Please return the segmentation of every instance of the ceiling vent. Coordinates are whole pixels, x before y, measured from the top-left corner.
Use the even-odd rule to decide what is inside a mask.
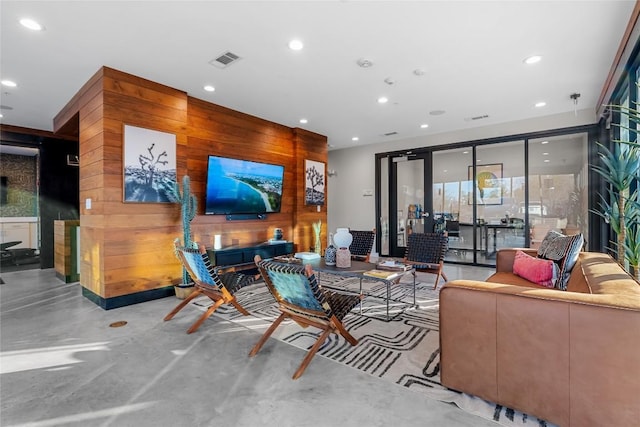
[[[241,59],[239,56],[229,51],[227,51],[217,57],[209,62],[209,64],[213,65],[219,68],[225,68]]]
[[[383,135],[387,137],[389,136],[393,136],[398,134],[398,132],[394,131],[392,132],[384,133]]]
[[[489,116],[485,114],[483,115],[476,116],[472,117],[470,117],[463,119],[466,121],[475,121],[485,119],[489,117]]]

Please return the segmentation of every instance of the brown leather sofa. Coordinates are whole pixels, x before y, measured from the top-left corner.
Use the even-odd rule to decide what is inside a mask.
[[[457,280],[446,283],[440,293],[441,382],[446,387],[479,397],[564,427],[621,426],[640,425],[640,285],[608,255],[583,251],[571,272],[567,291],[543,288],[513,274],[512,269],[516,249],[503,249],[498,252],[496,273],[484,281]],[[535,250],[526,249],[527,253],[535,256]]]

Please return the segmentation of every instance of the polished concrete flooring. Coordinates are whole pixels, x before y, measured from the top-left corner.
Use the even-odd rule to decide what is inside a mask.
[[[303,350],[271,339],[254,359],[246,356],[261,334],[216,318],[210,318],[195,334],[184,333],[200,312],[194,307],[186,307],[171,322],[161,320],[178,302],[172,297],[106,311],[81,296],[79,284],[66,284],[55,278],[54,269],[2,272],[4,283],[0,287],[0,425],[4,427],[87,426],[276,426],[280,427],[325,426],[494,426],[498,424],[463,411],[453,405],[429,399],[419,393],[318,356],[314,358],[302,377],[294,381],[291,376],[304,356]],[[487,278],[490,269],[448,265],[444,268],[450,278]],[[118,321],[128,322],[120,327],[109,326]]]

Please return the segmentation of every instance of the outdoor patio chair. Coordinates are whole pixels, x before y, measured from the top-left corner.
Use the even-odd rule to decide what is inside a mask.
[[[297,379],[302,375],[316,353],[331,333],[341,335],[350,345],[355,345],[359,342],[345,329],[342,320],[362,299],[362,295],[346,294],[322,288],[319,284],[310,264],[302,265],[297,264],[287,265],[278,263],[268,260],[261,260],[260,256],[256,255],[255,262],[269,290],[276,301],[281,314],[272,324],[249,353],[250,358],[255,356],[284,319],[291,319],[304,328],[311,326],[321,329],[322,332],[305,357],[292,378]]]
[[[234,295],[236,291],[245,286],[254,282],[254,277],[237,272],[232,268],[216,268],[212,267],[204,245],[199,245],[198,249],[182,247],[178,238],[175,242],[176,253],[195,285],[195,290],[169,313],[163,320],[168,321],[195,298],[201,295],[209,297],[213,302],[206,312],[199,317],[195,323],[188,329],[187,333],[195,332],[202,324],[217,308],[226,303],[233,305],[239,312],[246,316],[250,313],[238,303]]]
[[[448,280],[443,270],[444,264],[444,259],[448,246],[448,238],[446,234],[442,233],[413,233],[408,236],[408,241],[403,262],[411,264],[415,267],[415,271],[436,274],[436,280],[433,288],[436,289],[441,275],[446,282]]]

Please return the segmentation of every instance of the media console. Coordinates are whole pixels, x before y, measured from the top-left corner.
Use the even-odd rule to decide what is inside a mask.
[[[283,243],[261,243],[253,245],[243,246],[232,246],[220,249],[207,248],[208,255],[213,266],[223,266],[250,263],[254,262],[255,255],[260,255],[263,259],[270,258],[277,256],[290,254],[294,252],[294,247],[293,242],[285,242]]]

